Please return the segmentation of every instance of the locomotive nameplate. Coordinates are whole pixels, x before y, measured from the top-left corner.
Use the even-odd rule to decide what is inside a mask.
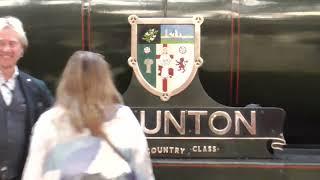
[[[231,158],[251,157],[260,158],[271,157],[273,149],[281,150],[283,145],[285,145],[285,141],[282,135],[282,126],[285,114],[283,110],[278,108],[239,108],[227,107],[215,108],[211,107],[205,108],[172,108],[150,107],[132,107],[133,111],[140,123],[147,137],[149,145],[149,151],[152,157],[184,157],[188,158],[197,157],[208,157]]]

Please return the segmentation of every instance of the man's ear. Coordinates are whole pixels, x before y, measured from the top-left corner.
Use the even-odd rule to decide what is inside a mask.
[[[24,55],[24,50],[22,50],[20,54],[20,58],[22,58]]]

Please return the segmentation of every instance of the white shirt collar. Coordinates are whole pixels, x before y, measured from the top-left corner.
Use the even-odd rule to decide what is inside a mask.
[[[13,74],[12,77],[11,77],[7,80],[6,81],[1,71],[0,72],[0,85],[5,84],[6,84],[7,87],[11,90],[13,90],[15,86],[15,80],[18,75],[19,75],[19,71],[17,66],[15,66],[15,69]]]

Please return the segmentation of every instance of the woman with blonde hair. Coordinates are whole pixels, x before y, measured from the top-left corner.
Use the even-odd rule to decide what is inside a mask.
[[[65,68],[57,90],[57,98],[54,107],[42,114],[34,127],[28,156],[23,175],[23,180],[58,179],[132,179],[154,179],[151,162],[147,149],[147,142],[144,134],[136,118],[129,107],[122,104],[122,99],[113,82],[110,68],[102,55],[96,53],[85,51],[77,51],[70,58]]]

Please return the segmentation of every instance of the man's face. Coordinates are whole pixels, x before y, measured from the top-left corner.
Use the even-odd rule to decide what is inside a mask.
[[[16,32],[9,28],[6,28],[0,31],[0,65],[1,69],[13,68],[17,63],[18,61],[22,56],[23,52],[23,47],[20,41],[19,40],[18,35]]]

